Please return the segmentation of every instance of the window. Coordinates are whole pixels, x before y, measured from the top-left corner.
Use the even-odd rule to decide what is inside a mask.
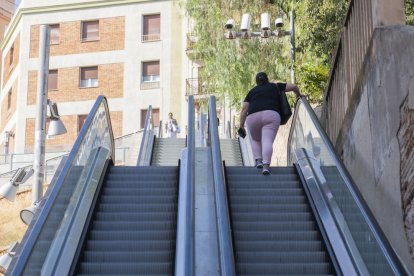
[[[11,67],[13,66],[14,58],[14,45],[12,45],[10,49],[9,56],[10,54],[9,59],[9,66]]]
[[[152,109],[153,126],[155,127],[159,127],[160,120],[159,113],[159,109]],[[145,124],[147,109],[143,109],[145,110],[141,110],[141,128],[144,128]]]
[[[88,115],[78,115],[78,133],[80,132],[86,120],[87,116]]]
[[[81,37],[82,41],[88,41],[99,40],[99,21],[97,20],[95,21],[90,21],[82,22],[82,32]]]
[[[48,91],[53,90],[57,90],[58,88],[58,70],[49,70],[48,81]]]
[[[142,82],[159,82],[160,80],[160,62],[158,61],[151,61],[147,62],[143,62],[142,75]]]
[[[81,78],[80,83],[80,87],[84,88],[91,87],[98,87],[98,67],[96,66],[92,67],[85,67],[81,68],[81,74],[80,72]]]
[[[7,110],[10,110],[11,106],[12,91],[13,90],[10,90],[7,95]]]
[[[59,24],[54,24],[56,25],[50,25],[50,44],[59,44],[59,37],[60,35]]]
[[[142,41],[151,41],[160,40],[160,14],[155,14],[151,15],[145,15],[143,18],[143,30]]]

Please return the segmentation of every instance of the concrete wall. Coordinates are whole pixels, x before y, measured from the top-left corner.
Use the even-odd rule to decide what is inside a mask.
[[[349,109],[335,146],[342,157],[345,164],[391,244],[410,270],[414,272],[413,258],[414,236],[414,200],[414,149],[413,145],[414,135],[413,123],[414,111],[414,27],[406,26],[390,26],[376,28],[356,90],[350,104],[353,108]]]

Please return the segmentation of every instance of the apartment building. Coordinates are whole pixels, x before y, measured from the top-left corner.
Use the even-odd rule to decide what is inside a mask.
[[[39,46],[39,31],[41,23],[49,25],[51,30],[48,87],[48,98],[57,103],[62,120],[68,131],[68,133],[46,141],[46,152],[67,150],[71,148],[92,106],[99,95],[105,95],[108,99],[113,129],[115,137],[131,133],[143,127],[147,108],[151,104],[154,112],[154,125],[158,125],[160,120],[166,119],[169,112],[173,112],[180,124],[184,127],[186,115],[185,83],[188,61],[185,52],[185,39],[186,22],[184,14],[177,1],[121,0],[71,0],[22,0],[11,22],[1,47],[2,52],[3,72],[1,76],[0,116],[0,131],[2,135],[9,133],[9,153],[33,153],[35,124]]]
[[[2,41],[7,27],[8,26],[13,15],[14,10],[15,6],[15,1],[13,0],[3,0],[5,1],[0,1],[0,41]],[[0,75],[1,73],[1,67],[0,69]]]

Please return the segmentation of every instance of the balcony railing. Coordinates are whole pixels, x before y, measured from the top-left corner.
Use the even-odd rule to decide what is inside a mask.
[[[160,35],[159,33],[157,34],[146,34],[142,35],[141,40],[143,42],[159,41],[160,39]]]
[[[201,78],[187,78],[186,81],[186,96],[193,95],[209,95],[209,93],[206,88]]]

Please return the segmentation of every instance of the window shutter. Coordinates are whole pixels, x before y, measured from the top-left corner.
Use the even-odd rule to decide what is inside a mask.
[[[143,63],[143,76],[159,76],[160,74],[160,68],[159,61],[154,61],[150,62],[147,62]]]
[[[148,15],[144,16],[144,28],[143,33],[144,35],[155,34],[159,34],[160,32],[160,14],[156,14],[152,15]]]
[[[59,26],[58,24],[56,25],[51,25],[50,28],[50,44],[58,44],[59,42],[59,35],[60,33]]]
[[[48,81],[48,90],[56,90],[58,87],[58,70],[49,70]]]
[[[84,67],[86,68],[81,68],[81,79],[83,80],[94,79],[98,79],[98,67]]]
[[[86,22],[83,22],[82,25],[82,39],[88,40],[92,40],[99,39],[99,21],[90,21]]]

